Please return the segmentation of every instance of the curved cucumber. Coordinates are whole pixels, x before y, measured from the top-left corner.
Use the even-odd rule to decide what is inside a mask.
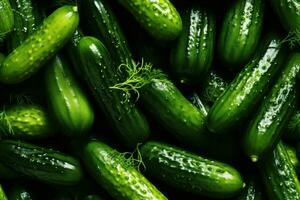
[[[176,46],[173,50],[171,54],[171,63],[172,71],[181,83],[186,83],[195,84],[200,82],[206,75],[208,71],[211,66],[213,59],[215,40],[215,35],[216,29],[214,16],[207,10],[197,8],[193,8],[183,13],[183,31],[178,40]]]
[[[219,133],[233,127],[238,122],[245,118],[257,105],[267,90],[269,85],[270,80],[274,77],[283,61],[285,56],[284,49],[281,45],[281,40],[275,36],[273,36],[266,40],[267,47],[263,47],[256,57],[251,61],[247,65],[243,71],[239,73],[233,81],[216,101],[209,112],[207,119],[207,125],[210,131]]]
[[[252,55],[255,51],[259,41],[262,30],[263,24],[264,2],[263,0],[236,0],[234,4],[228,11],[225,17],[221,31],[219,46],[219,54],[222,60],[233,68],[234,67],[238,67],[248,61]]]
[[[94,119],[94,113],[90,104],[85,94],[77,82],[74,78],[70,70],[69,66],[64,58],[60,55],[55,57],[48,67],[45,74],[46,76],[46,88],[48,93],[49,101],[50,106],[53,113],[57,120],[63,128],[65,133],[70,136],[81,136],[87,133],[87,132],[91,127],[93,123]]]
[[[50,16],[45,19],[39,29],[27,38],[21,45],[8,55],[2,64],[0,68],[0,81],[4,83],[11,84],[15,84],[20,82],[28,78],[32,75],[59,50],[67,41],[72,35],[76,28],[78,24],[79,18],[77,11],[77,7],[71,6],[64,6],[54,11]]]
[[[4,37],[10,32],[13,30],[14,24],[14,16],[13,11],[10,4],[9,0],[0,0],[0,35],[0,39]]]
[[[275,146],[283,132],[282,133],[282,129],[290,118],[290,117],[295,106],[295,92],[296,82],[297,76],[300,70],[300,53],[295,53],[290,56],[288,60],[289,60],[279,78],[269,94],[264,100],[261,105],[258,109],[258,112],[250,123],[244,139],[244,149],[246,153],[254,162],[263,156]]]
[[[215,198],[225,198],[232,197],[239,193],[244,186],[244,184],[239,172],[229,165],[219,162],[207,159],[172,146],[157,142],[148,142],[143,145],[140,151],[144,162],[146,166],[146,172],[170,186],[181,189],[185,191]]]
[[[161,40],[172,40],[178,37],[182,30],[182,23],[181,18],[179,14],[176,9],[169,0],[154,0],[156,1],[150,0],[119,0],[120,4],[122,4],[135,18],[140,24],[143,27],[154,37]]]
[[[89,141],[84,148],[82,157],[85,165],[93,178],[102,186],[109,192],[111,196],[117,200],[133,200],[131,199],[140,200],[166,200],[167,198],[159,191],[139,172],[132,166],[128,162],[124,156],[120,153],[103,143],[98,141]]]
[[[82,176],[82,171],[78,160],[72,157],[56,151],[27,143],[19,141],[7,140],[0,140],[0,160],[10,167],[16,171],[25,175],[29,178],[41,181],[47,183],[59,185],[75,185],[81,180]]]

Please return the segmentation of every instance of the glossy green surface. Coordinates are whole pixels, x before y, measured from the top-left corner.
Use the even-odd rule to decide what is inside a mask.
[[[147,140],[150,131],[148,124],[145,118],[130,99],[126,99],[124,93],[114,89],[110,89],[110,87],[121,82],[120,76],[112,65],[112,61],[109,52],[105,47],[98,39],[91,37],[85,37],[80,40],[78,47],[79,55],[81,62],[80,71],[84,78],[98,104],[117,132],[121,142],[128,147],[135,148],[137,143],[141,143]]]
[[[292,164],[296,170],[297,172],[299,169],[300,164],[298,159],[298,157],[297,159],[296,149],[292,146],[285,144],[284,145],[284,146],[286,150]]]
[[[264,200],[264,197],[262,195],[262,188],[258,181],[252,177],[253,178],[249,177],[252,179],[246,182],[246,186],[239,197],[235,199],[240,200]],[[252,176],[255,174],[251,175]]]
[[[194,84],[198,83],[203,81],[208,71],[211,66],[213,59],[214,50],[215,42],[215,34],[216,30],[215,19],[213,15],[207,10],[198,8],[193,8],[183,13],[183,31],[180,36],[177,42],[175,47],[172,51],[171,56],[171,71],[177,78],[181,83]]]
[[[295,108],[295,96],[296,82],[297,76],[300,70],[300,53],[294,53],[289,57],[287,62],[279,78],[268,95],[262,103],[253,119],[248,126],[244,140],[244,149],[247,155],[255,162],[262,157],[266,153],[276,146],[276,144],[283,133],[282,129],[289,120],[292,113]]]
[[[219,54],[222,60],[231,68],[238,68],[242,67],[241,64],[243,64],[249,60],[255,51],[259,41],[262,30],[263,24],[264,4],[264,0],[238,0],[234,1],[232,6],[227,12],[223,24],[221,31],[219,42]]]
[[[83,91],[74,77],[67,62],[62,55],[57,55],[49,64],[45,74],[46,80],[46,87],[48,94],[48,102],[53,113],[56,118],[57,122],[59,122],[64,131],[66,135],[77,137],[85,135],[89,130],[93,124],[94,120],[94,113],[85,93]]]
[[[0,34],[0,38],[2,38],[7,35],[7,34],[13,30],[14,24],[14,16],[13,11],[10,4],[9,0],[0,0]]]
[[[9,140],[0,140],[0,161],[6,163],[4,164],[8,166],[16,171],[25,175],[29,178],[41,181],[46,183],[60,185],[74,185],[78,183],[82,178],[82,171],[78,160],[72,157],[56,151],[31,144],[19,141]]]
[[[123,156],[123,155],[105,144],[101,142],[97,141],[90,141],[84,148],[82,158],[89,172],[94,179],[109,192],[112,197],[117,200],[166,200],[167,198],[159,191],[139,172],[132,166],[128,162]]]
[[[280,68],[285,56],[284,48],[281,47],[281,40],[276,37],[271,37],[265,41],[267,45],[262,47],[261,51],[248,63],[243,71],[237,75],[237,76],[212,106],[207,118],[207,124],[210,131],[218,133],[222,133],[226,130],[231,128],[251,113],[263,96],[268,88],[270,82]]]
[[[276,200],[300,200],[300,184],[290,159],[285,148],[281,142],[275,148],[260,164],[260,169],[261,173],[269,199]]]
[[[235,196],[241,191],[244,186],[244,184],[239,172],[229,165],[219,162],[207,159],[172,146],[157,142],[148,142],[143,145],[140,151],[145,165],[146,165],[146,172],[148,173],[165,184],[185,191],[215,198],[227,198]]]
[[[2,64],[0,71],[0,81],[7,84],[15,84],[20,82],[28,78],[32,75],[50,59],[67,41],[71,37],[77,26],[79,21],[79,15],[78,17],[77,7],[71,6],[63,6],[54,11],[51,15],[44,20],[42,25],[38,29],[37,31],[32,34],[26,39],[22,45],[21,45],[8,55]]]
[[[178,37],[182,30],[182,23],[181,18],[179,14],[176,9],[169,0],[154,0],[156,1],[150,0],[118,0],[135,18],[140,24],[142,26],[154,37],[161,40],[172,40]]]
[[[7,198],[2,186],[0,184],[0,200],[7,200]],[[9,198],[9,200],[10,200],[10,199]],[[13,199],[12,198],[12,200],[13,200]]]

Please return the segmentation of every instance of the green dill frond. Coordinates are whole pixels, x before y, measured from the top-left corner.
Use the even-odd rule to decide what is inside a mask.
[[[0,113],[0,132],[5,134],[14,135],[14,132],[11,124],[8,117],[7,116],[5,106],[4,106],[2,111]]]
[[[287,36],[283,39],[281,43],[284,44],[284,43],[288,43],[288,44],[290,48],[294,48],[296,46],[300,44],[300,30],[296,29],[297,30],[293,30],[289,32]]]

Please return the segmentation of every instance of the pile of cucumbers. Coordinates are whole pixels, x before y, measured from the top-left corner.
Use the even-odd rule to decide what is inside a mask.
[[[299,107],[300,53],[300,4],[299,0],[116,0],[0,0],[0,200],[194,200],[205,199],[270,200],[300,200],[300,111]]]

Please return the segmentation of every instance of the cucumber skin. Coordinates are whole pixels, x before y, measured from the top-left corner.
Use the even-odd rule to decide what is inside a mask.
[[[32,179],[38,180],[47,183],[57,185],[74,185],[78,183],[82,178],[82,171],[79,162],[74,158],[53,150],[41,147],[27,143],[19,141],[9,140],[0,140],[0,153],[1,157],[0,160],[8,166],[13,169],[17,172],[21,173]]]
[[[177,38],[180,34],[182,30],[182,23],[181,18],[179,14],[176,9],[169,0],[159,0],[155,1],[149,0],[119,0],[119,3],[125,7],[135,18],[140,24],[143,27],[148,31],[148,33],[157,39],[162,40],[173,40]]]
[[[183,13],[183,31],[180,36],[175,46],[172,50],[171,57],[171,63],[172,71],[177,78],[181,83],[194,84],[200,83],[206,75],[208,71],[211,66],[213,60],[213,56],[214,52],[216,28],[214,16],[206,10],[197,8],[193,8]]]
[[[20,82],[28,78],[32,75],[55,54],[61,48],[62,48],[67,41],[72,35],[76,28],[79,22],[79,16],[77,11],[77,7],[69,6],[63,6],[54,11],[51,15],[44,20],[42,25],[31,35],[21,45],[8,55],[2,64],[0,71],[0,81],[7,84],[15,84]]]
[[[265,158],[260,165],[260,171],[265,184],[265,188],[270,200],[300,200],[300,184],[295,171],[290,160],[285,148],[280,141],[271,154]]]
[[[263,0],[237,0],[233,6],[233,7],[229,9],[226,15],[221,31],[219,42],[219,54],[222,60],[232,68],[239,68],[243,64],[248,61],[255,51],[259,41],[261,35],[263,24],[264,3]]]
[[[92,108],[85,94],[72,74],[70,67],[64,58],[60,55],[55,57],[51,63],[49,64],[45,74],[46,78],[46,87],[48,94],[48,101],[52,111],[57,120],[60,124],[63,129],[65,134],[69,136],[77,137],[84,136],[92,126],[94,121],[94,113]]]
[[[111,119],[112,126],[117,130],[121,142],[128,148],[135,148],[137,144],[146,141],[150,133],[148,123],[142,114],[130,99],[126,101],[124,92],[108,88],[120,82],[121,78],[115,69],[113,68],[111,58],[109,53],[105,46],[97,39],[92,37],[84,37],[79,41],[78,49],[81,65],[80,71],[84,78],[99,106],[107,117],[107,118]]]
[[[256,182],[253,180],[248,181],[248,182],[246,187],[242,193],[237,199],[238,200],[263,200],[264,198],[263,193],[262,195],[262,190],[258,184],[260,182]]]
[[[146,167],[146,172],[166,184],[175,188],[181,189],[187,192],[193,193],[215,198],[225,198],[232,197],[239,193],[245,185],[238,171],[226,164],[219,162],[207,159],[172,146],[163,143],[155,142],[148,142],[141,147],[140,152]]]
[[[216,133],[220,133],[233,127],[238,122],[245,118],[257,105],[267,90],[270,82],[277,72],[285,57],[284,48],[281,47],[281,40],[275,36],[270,36],[272,37],[266,40],[267,48],[262,48],[262,51],[251,61],[247,65],[244,70],[237,75],[237,76],[217,100],[213,105],[208,114],[207,121],[207,125],[209,130]]]
[[[14,26],[14,16],[13,11],[10,4],[9,0],[0,0],[0,36],[0,40],[3,36],[4,38],[8,33],[12,31]]]
[[[145,199],[154,200],[166,200],[167,198],[162,194],[139,172],[132,166],[127,163],[128,161],[124,158],[122,154],[103,143],[98,141],[89,141],[84,148],[82,157],[85,165],[93,178],[109,192],[111,196],[117,200],[129,200],[133,199],[138,200],[147,200]]]
[[[2,186],[1,184],[0,187],[0,199],[3,200],[7,200],[7,198]]]
[[[140,92],[141,101],[145,108],[156,118],[158,122],[162,124],[177,140],[186,145],[194,147],[199,147],[203,143],[205,143],[204,136],[206,131],[205,126],[205,117],[203,113],[195,106],[185,98],[172,82],[166,78],[156,79],[155,78],[150,81],[150,83],[142,88]]]
[[[262,157],[269,151],[273,149],[281,136],[283,134],[282,130],[287,122],[288,122],[296,104],[296,98],[295,93],[297,76],[300,70],[300,53],[294,53],[289,57],[288,62],[285,67],[279,78],[268,95],[264,100],[259,108],[257,113],[250,123],[246,132],[244,140],[244,149],[247,155],[254,161]]]

